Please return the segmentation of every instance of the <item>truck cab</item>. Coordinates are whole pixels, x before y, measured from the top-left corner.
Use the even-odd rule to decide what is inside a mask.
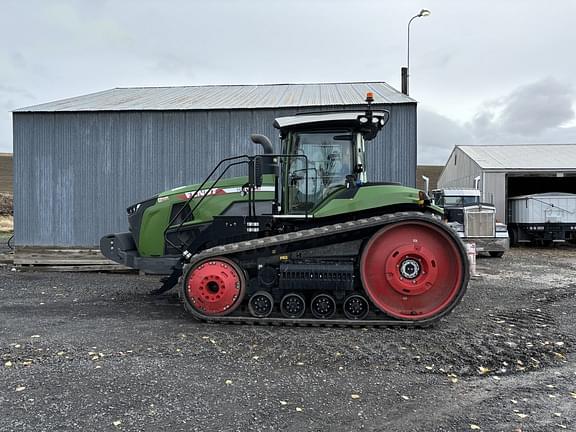
[[[509,238],[506,224],[496,221],[496,210],[495,205],[481,202],[481,193],[479,189],[446,189],[432,190],[433,202],[444,209],[444,220],[458,235],[466,243],[475,243],[477,252],[486,252],[495,257],[501,257],[509,247]]]

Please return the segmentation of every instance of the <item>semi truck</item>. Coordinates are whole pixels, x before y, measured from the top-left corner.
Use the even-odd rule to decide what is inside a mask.
[[[485,252],[494,257],[502,257],[509,248],[509,236],[506,224],[496,220],[496,210],[495,205],[481,202],[481,193],[479,189],[469,189],[463,188],[455,189],[445,188],[432,191],[434,203],[444,209],[444,220],[458,235],[464,243],[475,243],[477,253]]]

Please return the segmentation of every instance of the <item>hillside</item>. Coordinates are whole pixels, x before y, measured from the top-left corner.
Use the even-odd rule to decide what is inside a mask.
[[[13,193],[13,159],[11,153],[0,153],[0,192],[4,192]]]

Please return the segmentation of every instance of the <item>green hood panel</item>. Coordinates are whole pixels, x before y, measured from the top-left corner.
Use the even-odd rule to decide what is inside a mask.
[[[338,191],[330,195],[315,209],[310,214],[315,218],[321,218],[330,217],[390,206],[405,205],[422,206],[418,189],[397,185],[389,185],[367,184],[348,194],[344,197],[339,198],[345,190]],[[164,256],[164,231],[169,223],[174,205],[185,203],[201,185],[196,184],[177,188],[159,194],[156,203],[144,211],[140,230],[139,247],[140,256]],[[200,195],[208,194],[194,213],[194,220],[185,225],[195,225],[210,222],[214,217],[223,213],[231,205],[236,202],[247,201],[247,196],[241,196],[241,188],[247,181],[246,176],[221,180],[213,189],[203,188]],[[264,177],[263,187],[264,191],[257,191],[256,198],[260,201],[270,201],[274,199],[273,185],[274,179],[272,175],[268,175]],[[443,210],[435,206],[427,205],[427,209],[441,215]],[[198,196],[191,201],[190,205],[192,209],[202,197]]]
[[[340,194],[335,194],[319,205],[312,213],[313,217],[317,218],[330,217],[337,215],[363,211],[383,207],[397,205],[422,205],[419,195],[420,190],[399,185],[372,185],[368,184],[358,188],[357,192],[351,198],[335,198]],[[441,214],[442,210],[434,206],[427,206],[434,212]]]
[[[164,232],[170,221],[173,205],[185,203],[201,185],[197,184],[176,188],[159,194],[156,204],[146,209],[143,216],[140,231],[139,245],[138,249],[141,256],[164,256]],[[202,224],[211,221],[213,217],[222,214],[229,206],[235,202],[247,201],[247,196],[242,196],[240,192],[243,185],[247,183],[247,176],[220,180],[214,188],[209,190],[210,182],[201,190],[199,195],[190,202],[191,209],[196,205],[203,195],[208,194],[194,213],[194,220],[185,224],[187,225]],[[263,179],[263,187],[267,191],[256,191],[256,200],[271,201],[274,197],[274,193],[271,189],[274,180],[272,175],[266,175]]]

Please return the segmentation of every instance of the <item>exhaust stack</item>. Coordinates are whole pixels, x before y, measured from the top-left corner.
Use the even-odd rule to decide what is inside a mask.
[[[269,138],[264,135],[260,134],[251,134],[250,138],[254,144],[258,144],[261,145],[264,153],[264,155],[270,155],[274,154],[274,149],[272,144]],[[274,160],[275,158],[271,156],[264,156],[260,159],[262,159],[262,174],[273,174],[278,175],[278,168],[277,164]]]

